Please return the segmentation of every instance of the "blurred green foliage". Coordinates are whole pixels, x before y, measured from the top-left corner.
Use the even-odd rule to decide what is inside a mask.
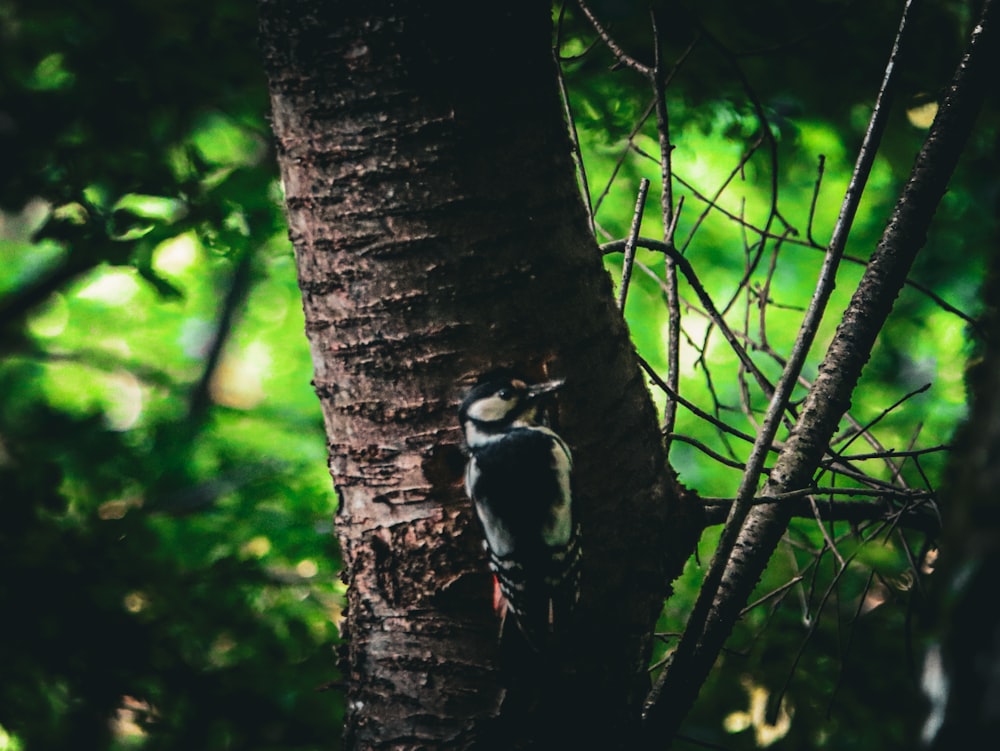
[[[325,466],[325,446],[270,139],[251,2],[0,0],[0,567],[0,749],[319,749],[337,745],[343,697],[331,689],[341,596],[332,522],[336,502]],[[755,294],[768,293],[767,338],[775,353],[786,353],[823,254],[793,240],[828,239],[900,12],[897,3],[745,3],[678,3],[664,36],[666,59],[678,59],[699,29],[720,43],[698,45],[672,80],[669,95],[676,197],[685,196],[677,236],[713,300],[729,302],[731,323],[760,339]],[[899,536],[876,534],[866,545],[834,528],[847,567],[841,571],[815,522],[800,522],[758,588],[762,595],[803,577],[742,621],[685,732],[733,748],[903,748],[922,710],[908,668],[907,626],[916,585]],[[650,103],[647,84],[614,62],[572,11],[562,32],[564,65],[601,241],[626,236],[640,178],[660,184],[654,121],[637,126]],[[905,290],[853,405],[863,424],[924,382],[934,387],[879,421],[878,437],[889,448],[945,444],[964,409],[963,369],[970,348],[964,322],[916,289]],[[912,277],[958,308],[973,313],[985,258],[995,240],[996,110],[987,113]],[[964,3],[937,3],[921,19],[919,51],[908,64],[901,101],[860,211],[848,252],[862,260],[870,254],[925,131],[903,113],[943,87],[961,49],[967,21]],[[699,199],[720,189],[761,131],[736,64],[768,115],[778,154],[779,235],[792,225],[799,233],[778,247],[773,278],[757,273],[742,294],[737,285],[754,250],[752,234]],[[740,408],[737,360],[697,314],[686,314],[681,379],[683,395],[749,434],[756,428]],[[642,250],[626,312],[638,350],[660,372],[666,372],[662,258]],[[767,221],[773,168],[764,146],[748,159],[717,203],[753,224]],[[670,456],[683,481],[706,496],[732,496],[739,474],[676,440]],[[645,3],[605,0],[592,3],[630,53],[648,60],[650,37]],[[675,430],[741,462],[749,449],[682,409]],[[660,619],[663,632],[678,631],[696,592],[702,569],[693,558]],[[862,267],[846,263],[807,374],[810,378]],[[902,465],[915,487],[936,483],[944,458],[933,454]],[[784,687],[790,723],[764,722],[759,709]],[[662,237],[655,186],[644,217],[643,236]],[[767,352],[753,354],[772,379],[779,370]],[[717,532],[709,529],[700,545],[701,561],[710,556]],[[821,154],[826,168],[809,228]],[[870,473],[889,476],[879,461],[865,461]],[[608,257],[607,268],[618,279],[621,258]]]
[[[238,2],[33,2],[0,2],[0,240],[3,361],[0,365],[0,630],[0,748],[51,749],[327,749],[339,744],[342,698],[337,690],[321,690],[337,678],[335,654],[342,595],[332,521],[336,502],[327,471],[321,416],[309,383],[311,367],[267,123],[266,91],[256,48],[253,6]]]

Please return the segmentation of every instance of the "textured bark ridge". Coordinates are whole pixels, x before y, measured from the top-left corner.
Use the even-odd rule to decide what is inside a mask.
[[[342,503],[337,519],[349,587],[347,626],[348,746],[354,748],[418,748],[525,747],[555,738],[622,744],[642,697],[650,634],[670,577],[678,572],[688,551],[669,539],[667,522],[674,506],[654,415],[576,190],[550,56],[550,21],[546,4],[518,2],[477,6],[474,21],[463,3],[400,4],[262,0],[262,42],[271,86],[273,121],[319,394],[329,437],[330,468]],[[497,667],[496,629],[479,531],[461,487],[462,457],[455,411],[462,381],[497,365],[515,365],[534,377],[548,373],[568,379],[560,401],[560,430],[575,451],[578,504],[586,541],[579,637],[562,672],[573,678],[553,692],[566,700],[557,707],[514,706]]]

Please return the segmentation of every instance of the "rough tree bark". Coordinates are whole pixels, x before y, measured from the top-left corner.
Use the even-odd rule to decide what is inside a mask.
[[[271,90],[273,121],[314,366],[329,442],[330,468],[340,496],[338,527],[349,587],[346,627],[347,743],[349,748],[488,747],[557,746],[624,747],[643,697],[651,631],[671,578],[678,573],[700,527],[677,519],[679,511],[652,408],[575,185],[553,66],[548,5],[525,1],[479,5],[473,18],[466,3],[331,2],[327,0],[261,0],[261,38]],[[584,581],[575,656],[557,693],[566,700],[525,717],[518,713],[497,669],[496,631],[479,533],[461,487],[462,458],[454,410],[461,380],[498,365],[516,365],[532,376],[557,375],[568,379],[559,407],[560,429],[575,451],[577,498],[585,539]]]

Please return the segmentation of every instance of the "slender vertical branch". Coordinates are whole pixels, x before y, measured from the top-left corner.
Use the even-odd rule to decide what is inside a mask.
[[[813,236],[815,212],[820,192],[823,177],[825,170],[825,155],[821,154],[818,159],[817,172],[817,176],[813,193],[810,204],[807,227],[807,238],[809,242],[814,245],[818,245]]]
[[[560,6],[559,16],[556,25],[556,35],[553,47],[553,54],[561,99],[570,131],[573,158],[577,169],[579,184],[582,192],[592,234],[596,234],[595,211],[578,132],[566,82],[565,74],[561,65],[560,54],[562,43],[563,23],[567,4],[563,2]]]
[[[622,280],[618,300],[618,309],[624,312],[635,257],[642,218],[650,184],[648,178],[641,178],[636,203],[629,235],[626,241],[623,263]]]
[[[663,63],[663,43],[660,37],[657,11],[651,9],[650,13],[653,34],[654,56],[654,66],[652,77],[654,104],[657,123],[658,141],[660,149],[661,181],[661,208],[665,235],[673,224],[672,147],[670,133],[669,114],[666,103],[665,88],[666,75]],[[672,238],[665,236],[663,241],[670,242]]]
[[[666,104],[665,85],[665,72],[663,62],[663,44],[659,29],[659,12],[651,9],[650,15],[653,34],[654,60],[652,82],[660,156],[661,182],[661,211],[665,243],[672,243],[675,224],[673,203],[672,150],[668,109]],[[667,310],[668,341],[667,346],[667,382],[675,392],[679,391],[680,310],[677,269],[672,259],[668,255],[664,261],[664,275]],[[672,433],[675,425],[677,405],[673,400],[666,400],[663,422],[663,429],[666,434]],[[667,444],[669,451],[669,438]]]
[[[234,322],[240,309],[244,304],[251,288],[254,248],[248,244],[237,262],[232,274],[228,289],[220,309],[219,316],[212,338],[209,344],[202,373],[189,398],[188,413],[189,420],[201,419],[210,402],[211,383],[220,362],[226,344],[233,332]]]

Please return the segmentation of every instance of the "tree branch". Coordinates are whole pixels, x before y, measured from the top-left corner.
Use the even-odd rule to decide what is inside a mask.
[[[648,78],[652,76],[653,72],[650,67],[629,56],[623,49],[610,35],[586,3],[581,0],[577,0],[578,6],[589,21],[598,35],[604,42],[620,64],[635,71]]]
[[[617,303],[620,311],[624,312],[637,246],[637,241],[639,234],[650,182],[648,178],[641,178],[630,231],[626,242],[623,262],[622,277]]]
[[[672,150],[669,115],[665,97],[666,77],[663,61],[663,41],[660,34],[659,12],[651,8],[650,15],[653,34],[654,64],[652,83],[660,157],[661,185],[661,210],[664,242],[672,243],[676,225],[673,202]],[[664,267],[664,285],[667,307],[668,334],[667,349],[667,382],[675,392],[679,390],[680,352],[680,311],[677,270],[674,261],[667,255]],[[664,409],[663,430],[668,435],[673,432],[676,420],[676,404],[668,399]],[[670,444],[668,437],[666,445],[668,456]]]
[[[940,201],[986,93],[997,57],[992,0],[987,1],[970,43],[888,225],[829,348],[795,430],[782,450],[763,495],[806,488],[840,419],[849,406],[851,394],[917,253],[924,243],[933,213]],[[694,701],[702,683],[786,527],[791,514],[787,503],[752,505],[757,469],[770,445],[784,395],[775,394],[766,424],[770,430],[762,430],[717,554],[681,642],[648,701],[645,716],[647,738],[658,745],[673,737]],[[898,56],[908,13],[904,12],[893,58]],[[745,513],[745,525],[737,524]]]
[[[188,413],[188,420],[195,421],[202,419],[211,399],[211,384],[221,360],[225,345],[233,332],[235,319],[240,308],[244,305],[252,283],[252,265],[254,254],[253,246],[248,242],[236,264],[231,276],[226,294],[221,306],[213,335],[208,347],[200,378],[189,396]]]
[[[566,120],[569,124],[573,158],[577,169],[578,179],[582,192],[592,234],[596,235],[595,216],[595,209],[590,191],[589,183],[581,145],[563,68],[560,53],[562,42],[563,24],[567,2],[563,2],[560,7],[556,28],[556,36],[553,46],[553,55],[561,99],[565,114]]]
[[[941,527],[940,518],[931,505],[922,501],[928,500],[930,496],[901,492],[890,492],[880,493],[871,489],[823,488],[801,494],[782,494],[778,496],[759,496],[752,499],[755,506],[780,502],[790,516],[811,519],[816,518],[810,498],[814,503],[822,522],[847,522],[853,525],[869,521],[893,521],[904,527],[932,535],[939,535]],[[734,499],[703,498],[706,527],[724,523]],[[829,492],[849,495],[851,490],[857,490],[858,494],[881,496],[874,502],[824,500],[815,498],[814,494]],[[901,507],[892,505],[894,501],[901,501],[905,504]]]
[[[763,373],[753,361],[712,300],[705,287],[701,283],[689,260],[680,254],[672,244],[640,237],[637,244],[648,249],[661,252],[675,263],[676,267],[685,277],[697,296],[710,320],[718,327],[729,345],[741,362],[754,377],[761,389],[767,394],[771,394],[774,388]],[[614,241],[600,245],[603,254],[624,251],[626,241]]]

